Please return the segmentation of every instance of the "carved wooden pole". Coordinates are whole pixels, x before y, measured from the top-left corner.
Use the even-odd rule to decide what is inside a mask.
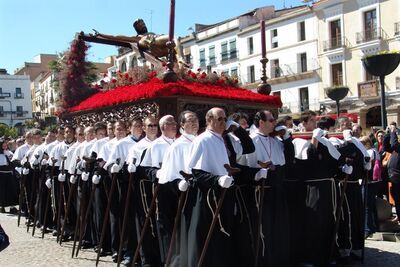
[[[257,91],[261,94],[269,95],[271,91],[271,86],[267,83],[266,66],[267,62],[268,64],[268,60],[266,57],[266,47],[265,28],[265,22],[263,19],[260,23],[261,39],[261,43],[262,57],[260,61],[262,65],[262,73],[261,78],[262,82],[258,87]]]
[[[163,78],[164,82],[176,82],[178,78],[176,74],[173,69],[174,65],[175,52],[174,33],[175,10],[175,0],[171,0],[170,3],[170,9],[169,30],[169,41],[167,42],[168,52],[168,57],[167,68],[168,68],[164,74]]]

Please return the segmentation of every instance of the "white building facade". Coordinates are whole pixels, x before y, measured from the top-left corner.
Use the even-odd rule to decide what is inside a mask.
[[[30,80],[29,76],[25,75],[16,75],[0,74],[0,122],[9,126],[22,126],[25,120],[32,119],[32,107],[30,87]]]
[[[272,88],[272,93],[281,97],[283,104],[282,113],[290,113],[299,112],[310,109],[319,109],[319,94],[318,87],[320,82],[318,56],[317,22],[311,8],[306,5],[288,9],[276,10],[272,7],[260,8],[235,18],[210,26],[196,27],[199,29],[191,35],[181,39],[182,49],[186,62],[192,64],[194,70],[200,68],[207,72],[215,71],[219,73],[223,73],[238,77],[243,87],[255,89],[260,82],[262,66],[260,62],[261,56],[261,41],[260,22],[263,18],[266,22],[266,46],[268,62],[267,67],[268,82]]]

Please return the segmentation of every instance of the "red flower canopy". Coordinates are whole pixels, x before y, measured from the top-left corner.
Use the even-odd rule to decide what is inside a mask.
[[[272,106],[281,107],[282,103],[279,97],[267,95],[263,95],[241,88],[213,85],[198,83],[193,83],[186,81],[179,81],[175,83],[166,83],[156,78],[154,78],[149,81],[141,84],[118,87],[109,91],[96,93],[75,106],[69,109],[70,112],[80,111],[101,108],[139,100],[165,96],[175,96],[179,95],[184,96],[193,96],[226,99],[264,103]]]

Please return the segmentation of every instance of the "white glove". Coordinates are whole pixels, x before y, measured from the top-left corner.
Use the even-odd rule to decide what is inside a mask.
[[[313,130],[313,134],[312,137],[317,139],[317,140],[324,136],[325,132],[325,131],[319,128],[317,128]]]
[[[70,178],[70,182],[71,184],[75,184],[77,180],[77,177],[75,175],[71,175]]]
[[[353,170],[353,167],[350,165],[345,164],[342,168],[342,172],[347,173],[345,174],[351,175]]]
[[[223,176],[221,176],[218,180],[218,184],[223,188],[228,188],[232,185],[233,179],[231,176],[225,175]]]
[[[289,138],[290,136],[290,132],[288,131],[286,126],[282,125],[275,127],[275,131],[279,132],[280,131],[285,130],[285,134],[282,136],[283,140],[285,140]]]
[[[129,173],[135,173],[136,171],[136,165],[132,163],[129,164],[127,169]]]
[[[92,183],[97,185],[98,184],[99,184],[101,177],[100,175],[94,174],[92,178]]]
[[[111,168],[111,172],[112,174],[117,173],[121,170],[121,167],[117,164],[115,162]]]
[[[86,165],[86,161],[84,160],[79,161],[81,162],[80,167],[80,168],[85,169]]]
[[[256,174],[254,178],[255,181],[258,181],[262,179],[266,179],[267,177],[268,169],[262,168],[256,173]]]
[[[352,133],[351,130],[347,129],[348,130],[344,130],[342,134],[343,134],[343,137],[345,141],[350,141],[352,137]]]
[[[369,171],[370,169],[371,171],[372,166],[371,161],[367,161],[369,162],[365,162],[364,165],[364,169]]]
[[[87,180],[88,182],[89,177],[89,173],[87,172],[83,172],[81,176],[82,180],[86,182]]]
[[[232,120],[228,120],[226,123],[226,128],[224,129],[228,130],[231,125],[232,127],[232,125],[237,127],[241,127],[239,126],[241,125],[236,122]]]
[[[61,173],[58,175],[58,181],[61,182],[65,182],[66,178],[66,175]]]
[[[23,171],[23,175],[28,175],[29,173],[29,168],[23,168],[23,169],[22,173]]]
[[[161,173],[161,169],[160,169],[156,171],[156,178],[159,179],[160,179]]]
[[[41,164],[43,166],[48,164],[46,163],[48,163],[46,159],[42,159]]]
[[[185,180],[181,180],[178,184],[178,186],[179,190],[183,192],[187,191],[188,187],[189,187],[189,183]]]
[[[35,159],[33,163],[33,165],[39,165],[39,161],[38,158],[35,157]]]
[[[49,189],[51,189],[52,185],[52,183],[51,179],[47,179],[45,183],[46,187]]]

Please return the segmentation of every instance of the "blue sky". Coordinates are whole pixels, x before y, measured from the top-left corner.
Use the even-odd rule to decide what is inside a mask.
[[[0,0],[0,68],[6,68],[11,75],[16,68],[23,66],[23,62],[30,62],[34,56],[41,53],[51,54],[61,52],[67,49],[75,34],[81,31],[88,33],[95,29],[101,32],[110,34],[135,35],[132,23],[136,18],[143,18],[148,26],[148,30],[157,33],[168,33],[169,10],[170,0],[149,0],[145,1],[121,0]],[[204,0],[200,1],[184,0],[176,0],[175,36],[183,36],[189,33],[187,29],[196,23],[211,24],[239,15],[258,7],[274,5],[276,9],[281,9],[284,5],[288,7],[304,4],[299,0],[271,0],[267,1],[255,0]],[[95,44],[88,51],[90,60],[103,62],[104,57],[116,53],[116,47]]]

